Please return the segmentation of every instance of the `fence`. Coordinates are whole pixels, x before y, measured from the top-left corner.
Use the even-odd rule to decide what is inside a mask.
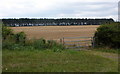
[[[90,47],[94,47],[95,43],[94,45],[94,37],[64,37],[60,39],[60,41],[67,49],[74,48],[83,48]]]

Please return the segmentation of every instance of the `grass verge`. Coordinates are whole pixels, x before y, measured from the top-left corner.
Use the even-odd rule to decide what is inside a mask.
[[[107,58],[97,55],[91,54],[95,52],[92,52],[90,53],[86,51],[78,51],[68,50],[64,50],[60,52],[54,52],[50,50],[46,50],[42,51],[38,50],[25,50],[21,51],[15,50],[3,50],[3,72],[117,72],[118,70],[118,62],[111,59]]]
[[[106,48],[95,48],[90,50],[96,51],[105,52],[112,53],[116,53],[116,54],[120,53],[120,49],[116,49]]]

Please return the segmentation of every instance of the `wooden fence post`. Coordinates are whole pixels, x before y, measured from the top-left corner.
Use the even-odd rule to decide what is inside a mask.
[[[60,43],[62,44],[62,39],[60,39]]]
[[[63,38],[63,46],[64,44],[64,36]]]
[[[92,46],[94,49],[95,45],[95,37],[93,37],[92,40]]]

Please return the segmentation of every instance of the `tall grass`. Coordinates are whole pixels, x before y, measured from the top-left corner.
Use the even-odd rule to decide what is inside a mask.
[[[31,40],[26,42],[25,45],[26,46],[31,47],[35,49],[42,50],[47,50],[45,49],[56,51],[54,52],[59,51],[60,51],[64,49],[64,46],[62,44],[55,42],[57,41],[50,40],[46,40],[42,38],[41,38],[37,40]]]
[[[16,50],[54,50],[52,51],[56,52],[60,51],[64,49],[64,46],[62,44],[55,42],[57,41],[50,40],[46,40],[42,38],[35,40],[31,40],[27,41],[27,39],[25,43],[17,43],[13,40],[5,40],[3,43],[3,49]]]
[[[3,25],[2,30],[2,35],[3,41],[2,39],[3,46],[2,44],[3,49],[16,50],[23,50],[30,49],[28,50],[34,49],[43,50],[50,49],[56,52],[56,51],[60,51],[64,49],[64,46],[52,40],[46,40],[42,38],[41,38],[37,40],[27,40],[26,38],[26,34],[23,32],[21,32],[14,34],[12,29],[10,29],[10,28]]]

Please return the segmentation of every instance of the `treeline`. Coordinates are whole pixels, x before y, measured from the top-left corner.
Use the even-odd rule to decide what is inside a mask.
[[[32,19],[28,18],[23,18],[15,19],[17,18],[12,18],[10,19],[2,19],[3,24],[5,24],[7,26],[59,26],[74,25],[100,25],[106,23],[114,22],[115,21],[111,18],[107,19],[86,19],[88,18],[82,19],[69,18],[55,19],[51,19],[43,18],[37,19],[33,18],[35,19],[31,18]]]

